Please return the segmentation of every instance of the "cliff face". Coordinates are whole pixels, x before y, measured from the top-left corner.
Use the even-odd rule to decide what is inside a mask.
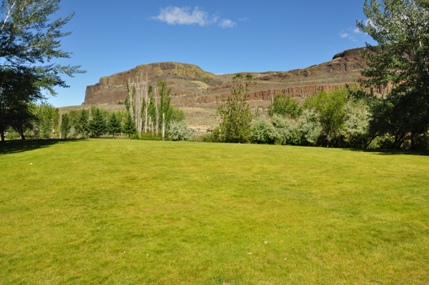
[[[147,79],[149,85],[156,86],[157,81],[166,80],[168,88],[172,88],[172,104],[179,106],[208,106],[216,104],[216,100],[220,100],[229,96],[230,86],[234,74],[222,75],[215,75],[194,65],[169,62],[137,66],[131,70],[104,77],[95,85],[87,86],[84,105],[101,104],[117,104],[124,101],[127,96],[126,82],[139,76]],[[252,73],[255,83],[251,87],[251,101],[258,102],[259,105],[269,105],[273,96],[282,93],[290,94],[300,100],[322,90],[327,90],[348,84],[353,84],[355,79],[360,76],[360,71],[366,63],[360,54],[361,49],[352,49],[335,55],[331,61],[305,68],[284,72],[274,72]]]

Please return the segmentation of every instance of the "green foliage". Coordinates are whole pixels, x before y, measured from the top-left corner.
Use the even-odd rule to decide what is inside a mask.
[[[345,109],[345,105],[347,101],[347,97],[348,91],[344,88],[340,89],[336,89],[329,92],[322,91],[312,96],[307,98],[304,104],[304,108],[311,109],[315,109],[319,115],[319,119],[323,129],[327,142],[328,147],[333,139],[338,136],[344,124],[346,116]]]
[[[272,119],[272,124],[276,129],[279,135],[276,143],[280,144],[301,145],[301,134],[296,120],[292,118],[286,117],[279,115],[274,115]]]
[[[321,124],[320,119],[318,112],[314,109],[304,109],[302,114],[298,119],[299,130],[302,136],[302,144],[316,145],[323,131],[323,128]]]
[[[116,112],[112,112],[109,118],[109,120],[107,126],[107,132],[111,134],[112,134],[113,138],[115,138],[115,134],[118,133],[120,133],[122,128],[121,127],[121,122],[117,117],[115,113]]]
[[[224,104],[220,105],[218,109],[218,113],[221,118],[221,123],[219,129],[220,133],[219,137],[220,141],[229,142],[239,142],[244,143],[249,141],[251,136],[251,127],[252,115],[250,107],[247,101],[249,94],[249,86],[252,82],[252,77],[249,73],[245,78],[241,74],[237,74],[233,79],[231,91],[231,95]]]
[[[160,132],[162,137],[164,136],[166,131],[167,131],[171,121],[175,120],[179,121],[184,120],[184,113],[179,109],[171,105],[171,88],[167,88],[167,83],[162,80],[157,83],[157,88],[155,89],[152,85],[148,86],[147,94],[147,98],[142,98],[142,102],[141,115],[143,119],[144,129],[145,132],[153,132],[157,137]],[[157,97],[156,90],[159,92]]]
[[[192,133],[188,128],[186,121],[171,121],[167,132],[169,139],[173,141],[182,141],[189,140],[189,139],[192,134]]]
[[[59,116],[58,109],[53,106],[44,100],[41,104],[35,106],[35,110],[34,110],[36,118],[36,123],[34,127],[38,129],[38,136],[42,138],[50,138],[52,134],[58,126]]]
[[[90,133],[91,137],[97,138],[106,133],[107,129],[107,125],[105,120],[99,108],[94,108],[93,110],[92,118],[89,122],[88,125],[88,129]]]
[[[278,140],[279,134],[273,124],[265,119],[261,118],[258,118],[253,125],[252,130],[252,142],[263,144],[273,144]]]
[[[76,134],[79,135],[83,138],[88,134],[89,128],[88,130],[89,118],[89,110],[83,109],[78,113],[78,117],[76,118],[75,127]]]
[[[177,121],[175,122],[185,121],[185,115],[184,111],[175,106],[171,105],[170,104],[171,114],[170,121]]]
[[[42,98],[40,90],[34,83],[39,77],[32,73],[31,69],[25,68],[19,68],[0,66],[0,130],[1,140],[4,141],[4,133],[9,126],[13,128],[19,134],[22,139],[25,139],[25,130],[31,126],[31,122],[35,120],[34,110],[31,109],[35,106],[29,104],[37,100]]]
[[[69,66],[52,63],[56,59],[70,58],[71,53],[61,50],[61,44],[60,39],[70,34],[60,30],[72,19],[73,13],[65,18],[52,19],[59,9],[60,0],[28,0],[24,1],[2,0],[2,10],[0,22],[0,126],[2,137],[7,126],[12,126],[20,135],[25,140],[25,132],[34,118],[28,104],[42,98],[41,89],[47,89],[51,94],[55,94],[54,87],[67,87],[62,75],[72,76],[77,73],[82,73],[79,66]],[[44,132],[43,137],[49,136]]]
[[[72,127],[72,126],[69,114],[65,113],[66,114],[62,114],[61,119],[61,123],[60,130],[62,138],[67,139],[69,134]]]
[[[369,138],[369,126],[371,115],[369,110],[369,106],[362,100],[350,100],[346,103],[345,110],[346,114],[346,118],[343,129],[341,131],[342,136],[343,134],[344,139],[348,146],[362,148],[367,146],[370,141]]]
[[[160,99],[158,109],[160,122],[159,127],[161,132],[163,125],[166,129],[169,125],[173,112],[173,110],[170,103],[171,101],[171,88],[167,88],[167,85],[165,81],[160,81],[159,83],[158,81],[158,86]]]
[[[157,133],[148,132],[146,133],[142,133],[140,137],[141,140],[156,141],[162,141],[162,136],[155,134]]]
[[[125,124],[124,122],[123,128],[123,132],[128,135],[128,136],[130,139],[132,134],[133,135],[137,133],[136,127],[134,122],[130,114],[128,113],[126,117]]]
[[[405,146],[408,140],[412,147],[416,147],[420,138],[426,134],[429,128],[429,74],[428,69],[429,51],[429,8],[426,1],[388,0],[381,1],[373,0],[365,0],[364,11],[369,21],[357,23],[358,28],[369,35],[377,42],[376,46],[368,45],[364,55],[367,60],[367,67],[361,72],[364,77],[361,82],[367,87],[376,89],[380,87],[387,89],[388,93],[385,99],[389,102],[379,105],[377,117],[373,122],[385,126],[385,129],[374,126],[380,135],[389,135],[395,137],[395,141],[392,146],[397,148]]]
[[[268,112],[269,116],[274,116],[275,114],[283,116],[289,116],[293,118],[298,118],[302,111],[301,108],[298,103],[291,95],[281,94],[276,96],[275,97],[272,103],[269,107]]]

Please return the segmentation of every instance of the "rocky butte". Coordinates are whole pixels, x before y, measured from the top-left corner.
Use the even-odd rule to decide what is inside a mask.
[[[164,62],[137,66],[130,70],[101,78],[98,83],[87,87],[83,105],[115,105],[123,103],[127,96],[126,82],[138,77],[143,78],[147,85],[155,86],[159,80],[166,80],[168,88],[172,88],[171,95],[172,99],[171,104],[181,107],[216,107],[216,102],[226,98],[230,93],[230,84],[235,74],[217,75],[203,70],[197,66],[189,64],[170,62]],[[328,90],[349,84],[355,84],[355,79],[359,77],[361,69],[365,66],[365,61],[360,54],[362,48],[343,51],[335,55],[330,61],[305,68],[282,72],[271,71],[258,73],[252,72],[242,72],[242,74],[251,73],[255,82],[251,87],[250,104],[254,106],[268,106],[274,96],[281,93],[290,94],[299,101],[303,101],[306,97],[323,90]]]

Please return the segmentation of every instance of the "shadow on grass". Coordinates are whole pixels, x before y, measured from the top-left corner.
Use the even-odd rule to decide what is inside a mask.
[[[425,156],[429,156],[429,150],[404,150],[384,149],[357,149],[346,149],[349,150],[359,152],[373,153],[381,155],[408,155]]]
[[[37,149],[45,148],[59,143],[64,143],[77,141],[79,140],[73,139],[62,140],[58,139],[48,139],[44,140],[40,139],[41,140],[16,140],[0,142],[0,155],[5,154],[9,154],[22,152],[29,151]]]

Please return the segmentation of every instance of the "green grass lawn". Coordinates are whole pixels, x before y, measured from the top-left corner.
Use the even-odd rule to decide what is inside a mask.
[[[0,144],[0,284],[271,284],[429,284],[429,156],[367,152],[335,149],[258,145],[161,142],[99,139],[80,141],[55,141]]]

